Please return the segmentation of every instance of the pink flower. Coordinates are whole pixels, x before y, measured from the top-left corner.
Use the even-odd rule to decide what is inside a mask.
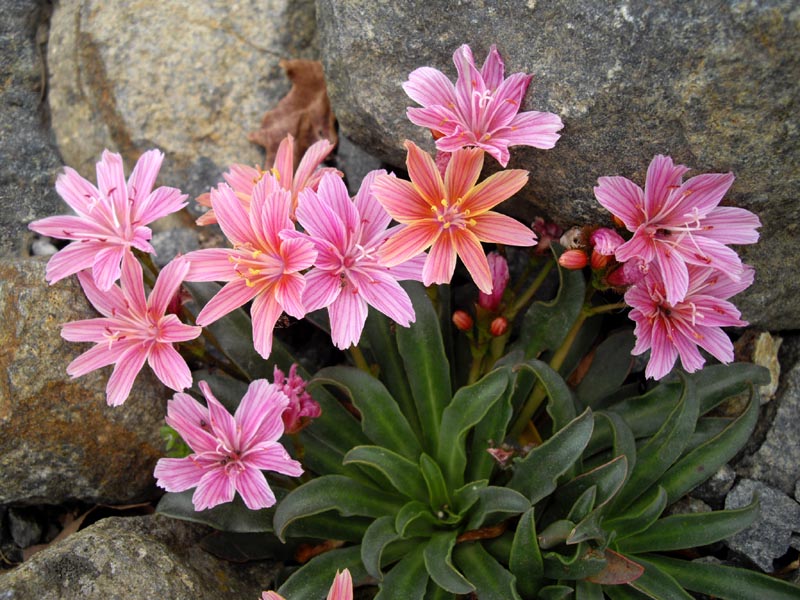
[[[211,192],[211,200],[221,228],[233,245],[232,249],[205,249],[192,252],[185,256],[192,262],[186,281],[224,281],[228,282],[197,315],[197,325],[206,326],[253,299],[251,314],[253,328],[254,348],[266,359],[271,351],[274,327],[283,310],[297,318],[302,318],[306,311],[301,300],[306,281],[300,271],[311,266],[317,254],[312,243],[304,239],[280,239],[280,231],[295,227],[290,219],[291,195],[288,191],[274,188],[272,178],[262,178],[255,187],[249,212],[237,199],[234,192],[229,186],[222,184]]]
[[[297,364],[293,364],[290,368],[288,377],[275,365],[274,370],[274,386],[288,397],[289,402],[282,415],[285,431],[290,434],[298,432],[307,425],[310,420],[321,416],[321,409],[319,405],[306,391],[306,381],[297,374]]]
[[[37,233],[59,239],[75,240],[50,258],[46,271],[46,278],[51,284],[80,271],[91,268],[95,284],[103,291],[108,291],[120,275],[122,258],[134,248],[150,253],[155,251],[149,243],[152,233],[146,225],[184,207],[186,197],[178,189],[166,187],[153,188],[164,155],[156,149],[143,153],[126,183],[121,156],[106,150],[97,166],[98,188],[67,166],[56,182],[57,191],[77,215],[47,217],[29,224],[29,228]]]
[[[489,295],[479,291],[478,300],[478,305],[483,308],[493,312],[497,311],[499,307],[510,276],[507,261],[503,256],[496,252],[490,252],[487,256],[488,263],[492,279],[492,291]]]
[[[532,76],[517,72],[504,79],[504,63],[493,44],[481,70],[477,70],[471,49],[463,44],[454,54],[453,58],[458,74],[455,87],[442,72],[430,67],[422,67],[412,72],[402,87],[413,101],[422,104],[422,108],[408,107],[407,116],[414,124],[433,129],[437,148],[445,152],[453,152],[465,146],[479,147],[493,156],[505,168],[509,159],[509,146],[525,145],[543,149],[552,148],[560,136],[556,133],[563,127],[561,119],[553,113],[533,111],[518,113]]]
[[[337,571],[335,578],[327,596],[326,600],[353,600],[353,586],[351,574],[347,568],[341,572]],[[284,597],[272,591],[267,591],[262,593],[261,600],[285,600]]]
[[[689,285],[687,264],[716,268],[735,281],[739,280],[745,270],[736,252],[724,244],[754,244],[758,238],[757,228],[761,225],[757,216],[745,209],[718,206],[734,179],[733,174],[707,174],[696,176],[682,183],[683,174],[689,170],[686,166],[674,165],[671,158],[658,154],[649,165],[644,191],[631,181],[623,177],[600,177],[594,191],[599,202],[623,223],[634,234],[631,239],[618,247],[615,254],[618,261],[625,262],[637,257],[648,263],[655,262],[663,275],[667,301],[674,305],[684,299]]]
[[[154,473],[158,485],[170,492],[178,492],[196,487],[192,500],[195,510],[199,511],[233,500],[235,492],[239,492],[248,508],[255,510],[272,506],[277,501],[261,470],[268,470],[295,477],[304,473],[300,463],[291,458],[283,446],[277,441],[283,433],[281,414],[289,403],[288,398],[273,385],[262,379],[251,382],[233,417],[214,396],[206,382],[201,381],[199,386],[207,402],[207,409],[188,394],[177,393],[168,404],[167,424],[178,432],[195,453],[183,458],[163,458],[158,461]]]
[[[384,171],[373,171],[365,177],[358,193],[352,202],[342,179],[329,174],[324,175],[317,191],[307,190],[301,193],[297,214],[298,222],[302,225],[318,253],[314,268],[306,275],[307,285],[302,299],[308,312],[328,306],[333,344],[342,349],[358,343],[366,320],[369,304],[406,328],[415,318],[410,298],[397,281],[405,279],[420,279],[424,257],[418,252],[390,268],[380,263],[377,250],[389,233],[386,229],[391,219],[372,194],[376,177],[388,177]],[[297,237],[303,234],[287,232],[286,236]]]
[[[62,326],[61,336],[71,342],[96,342],[95,346],[72,361],[66,370],[70,376],[77,377],[110,364],[116,364],[106,388],[108,405],[116,406],[122,404],[128,396],[138,373],[147,362],[161,381],[171,389],[181,391],[192,384],[191,374],[185,361],[173,347],[174,343],[195,339],[201,334],[201,328],[182,324],[176,315],[165,313],[190,266],[183,258],[174,259],[161,271],[149,297],[145,300],[141,264],[130,254],[124,254],[122,261],[121,286],[112,285],[108,290],[101,290],[87,272],[79,272],[78,278],[89,300],[104,317],[67,323]]]
[[[740,313],[728,299],[748,287],[753,281],[754,271],[746,266],[738,281],[732,281],[715,269],[688,265],[689,283],[685,299],[673,304],[666,299],[666,287],[657,268],[651,269],[641,281],[626,292],[625,301],[634,309],[630,311],[630,318],[636,322],[635,333],[637,340],[632,354],[641,354],[650,349],[651,355],[646,370],[647,377],[660,379],[671,370],[677,357],[680,356],[682,366],[689,373],[701,368],[705,362],[697,347],[702,348],[722,362],[727,363],[733,361],[733,345],[721,328],[727,326],[745,327],[748,323],[740,319]]]
[[[379,252],[383,264],[391,267],[402,263],[431,247],[423,268],[423,284],[449,283],[455,269],[456,257],[460,256],[479,289],[488,295],[493,289],[492,276],[481,242],[497,243],[521,246],[533,246],[536,238],[533,231],[511,218],[489,210],[520,190],[526,184],[528,173],[523,170],[505,170],[492,175],[476,186],[483,163],[483,151],[479,149],[461,149],[454,152],[443,179],[430,156],[409,141],[404,144],[408,151],[407,166],[411,182],[384,175],[376,177],[373,188],[376,197],[390,215],[404,226],[390,236]]]
[[[625,240],[615,231],[611,229],[602,227],[595,230],[590,236],[590,242],[593,250],[604,256],[613,256],[619,246],[625,243]]]
[[[289,134],[281,142],[278,148],[273,167],[267,172],[258,168],[240,164],[232,164],[228,173],[222,174],[225,181],[232,187],[236,196],[248,211],[254,186],[265,176],[271,176],[275,178],[277,186],[292,193],[292,215],[296,207],[300,191],[307,188],[316,190],[323,175],[330,172],[341,177],[342,173],[331,167],[318,168],[335,146],[329,140],[321,140],[310,146],[301,159],[295,173],[293,164],[294,156],[294,138]],[[196,223],[203,226],[218,222],[213,208],[197,219]],[[204,194],[195,199],[200,205],[211,207],[210,194]]]

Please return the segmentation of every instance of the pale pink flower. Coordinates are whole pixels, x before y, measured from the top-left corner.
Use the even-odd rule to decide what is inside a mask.
[[[120,276],[122,258],[134,248],[149,253],[156,253],[149,242],[153,233],[146,225],[186,206],[186,197],[177,188],[163,187],[153,188],[164,154],[157,150],[150,150],[141,155],[126,183],[121,156],[106,150],[97,164],[98,188],[68,167],[56,180],[56,190],[77,215],[47,217],[29,224],[30,229],[40,234],[59,239],[75,240],[50,258],[46,268],[46,278],[51,284],[85,269],[91,269],[95,284],[106,292]]]
[[[615,254],[618,261],[625,262],[637,257],[647,264],[653,262],[657,264],[663,276],[667,301],[673,304],[681,301],[687,293],[689,282],[687,264],[716,268],[737,282],[745,270],[738,255],[724,244],[751,244],[759,240],[756,230],[761,224],[756,215],[744,209],[718,206],[734,180],[733,174],[705,174],[693,177],[683,182],[682,177],[689,169],[682,165],[674,165],[670,157],[659,155],[654,158],[649,166],[644,190],[628,179],[620,176],[600,178],[594,192],[599,202],[623,223],[634,234],[631,239],[618,247]]]
[[[289,133],[281,142],[278,148],[273,166],[267,171],[241,164],[233,164],[223,177],[245,208],[249,210],[253,188],[262,178],[272,176],[277,186],[292,193],[292,215],[296,207],[300,191],[307,188],[316,190],[323,175],[329,173],[342,176],[341,172],[334,168],[328,167],[319,168],[321,164],[334,148],[334,144],[325,139],[320,140],[309,147],[301,159],[295,172],[293,163],[294,157],[294,137]],[[197,219],[196,223],[203,226],[218,222],[213,208]],[[196,200],[200,205],[211,207],[211,198],[209,193],[200,195]]]
[[[325,600],[353,600],[353,587],[352,578],[349,570],[345,568],[342,572],[337,571],[335,578],[327,596]],[[285,598],[273,591],[267,591],[262,593],[261,600],[285,600]]]
[[[659,380],[671,370],[677,357],[680,356],[682,366],[688,372],[697,371],[706,362],[697,347],[702,348],[723,363],[729,363],[734,359],[732,342],[720,327],[730,326],[741,327],[748,323],[740,319],[740,313],[728,299],[746,288],[753,282],[754,272],[750,267],[745,267],[738,281],[733,281],[715,269],[688,265],[689,284],[685,298],[673,304],[666,299],[666,287],[657,267],[651,268],[641,281],[626,292],[624,301],[634,309],[630,311],[630,318],[636,322],[635,333],[637,340],[632,353],[636,355],[651,350],[650,360],[646,368],[646,376]]]
[[[302,318],[306,312],[302,300],[305,281],[301,271],[311,266],[317,254],[312,243],[304,239],[281,239],[280,231],[295,227],[289,216],[291,205],[291,192],[271,187],[271,178],[264,178],[254,187],[250,210],[245,209],[229,186],[222,184],[211,192],[211,200],[221,228],[233,245],[231,249],[214,248],[195,251],[185,255],[192,262],[186,281],[224,281],[228,282],[206,305],[197,316],[197,324],[206,326],[253,299],[251,314],[253,328],[254,348],[266,359],[271,351],[274,326],[283,311],[297,318]]]
[[[478,298],[478,305],[483,308],[493,312],[497,311],[499,307],[510,276],[507,261],[503,256],[496,252],[491,252],[487,255],[487,259],[492,279],[493,288],[489,295],[479,291]]]
[[[298,432],[307,425],[309,421],[321,415],[321,409],[319,405],[306,390],[306,381],[297,374],[297,364],[292,364],[287,377],[282,370],[275,365],[273,375],[273,382],[277,389],[285,394],[288,398],[289,402],[282,415],[285,431],[290,434]]]
[[[158,485],[169,492],[179,492],[196,487],[192,500],[197,511],[232,501],[237,490],[248,508],[255,510],[275,505],[276,499],[261,470],[268,470],[295,477],[304,473],[300,463],[293,459],[278,441],[284,430],[281,415],[290,400],[272,384],[262,379],[252,382],[234,414],[230,414],[214,396],[205,381],[198,383],[207,403],[206,408],[188,394],[177,393],[168,404],[166,423],[178,432],[194,452],[186,458],[163,458],[158,461],[154,473]]]
[[[385,171],[373,171],[365,177],[357,195],[351,201],[344,183],[340,178],[327,174],[323,178],[317,191],[305,190],[301,195],[297,211],[297,219],[318,252],[314,268],[307,273],[303,302],[309,312],[327,306],[330,318],[332,342],[339,348],[345,349],[359,341],[370,305],[406,328],[416,317],[409,297],[397,280],[411,279],[420,280],[424,256],[418,252],[390,269],[379,261],[378,248],[391,232],[386,229],[392,219],[372,194],[376,177],[389,177]],[[285,236],[299,237],[306,234],[287,232]]]
[[[595,230],[590,236],[590,242],[593,250],[604,256],[613,256],[619,246],[625,243],[625,240],[614,230],[602,227]]]
[[[454,86],[442,72],[430,67],[421,67],[412,72],[402,87],[413,101],[422,104],[422,108],[412,107],[407,108],[407,116],[415,124],[433,130],[437,148],[445,152],[453,152],[465,146],[473,146],[481,148],[493,156],[505,168],[509,159],[509,146],[525,145],[543,149],[552,148],[560,136],[556,133],[564,127],[561,119],[553,113],[533,111],[519,113],[522,101],[533,76],[518,72],[504,79],[504,63],[493,44],[481,69],[477,70],[471,49],[463,44],[452,56],[459,76]]]
[[[486,294],[493,292],[492,276],[481,242],[496,243],[520,246],[533,246],[536,238],[532,230],[509,217],[490,210],[520,190],[527,183],[528,173],[523,170],[506,170],[493,174],[476,186],[483,164],[484,152],[478,148],[454,151],[443,180],[431,156],[409,141],[404,144],[408,150],[407,167],[411,182],[380,174],[373,184],[374,195],[386,210],[402,227],[390,236],[379,252],[382,262],[392,268],[431,248],[423,268],[423,284],[448,283],[453,276],[457,255],[461,258],[479,289]]]
[[[192,378],[186,362],[174,348],[172,344],[195,339],[201,334],[201,328],[182,324],[175,314],[165,314],[189,268],[188,262],[181,258],[174,259],[161,271],[149,296],[146,300],[141,265],[131,254],[124,254],[122,261],[121,286],[112,285],[108,290],[101,290],[87,271],[79,272],[78,278],[89,300],[104,317],[66,323],[62,327],[61,337],[73,342],[96,342],[95,346],[72,361],[66,371],[74,378],[110,364],[116,364],[106,388],[108,405],[116,406],[122,404],[128,396],[138,373],[147,362],[160,380],[171,389],[179,391],[191,386]]]

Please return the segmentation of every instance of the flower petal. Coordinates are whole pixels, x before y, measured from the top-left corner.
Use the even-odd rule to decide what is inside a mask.
[[[266,480],[264,475],[256,468],[245,468],[243,471],[239,472],[236,478],[235,483],[236,488],[242,497],[247,507],[252,510],[256,510],[269,507],[276,503],[276,499]]]
[[[214,322],[225,315],[240,307],[255,297],[261,291],[256,287],[249,287],[246,283],[244,279],[237,279],[226,284],[206,305],[197,316],[196,321],[198,325],[204,327]]]
[[[475,222],[469,229],[481,242],[497,243],[523,247],[536,245],[536,237],[533,231],[529,228],[510,217],[492,211],[488,211],[476,217]]]
[[[470,148],[456,150],[452,155],[446,170],[444,183],[448,200],[453,204],[475,186],[483,166],[483,161],[484,152],[480,149]]]
[[[196,511],[204,510],[233,500],[235,493],[235,486],[233,481],[226,473],[222,467],[208,470],[202,477],[192,498],[193,503]]]
[[[644,207],[644,192],[640,187],[627,178],[619,176],[599,177],[598,186],[594,187],[594,194],[600,204],[623,222],[629,231],[634,231],[645,220]]]
[[[331,338],[334,345],[343,350],[358,343],[367,317],[367,304],[352,285],[348,283],[333,303],[328,306],[331,329]]]
[[[190,252],[183,257],[185,261],[189,263],[189,268],[183,277],[184,281],[230,281],[237,278],[233,260],[240,254],[237,250],[221,248],[210,248]]]
[[[103,246],[99,241],[90,240],[70,243],[50,258],[46,266],[46,278],[49,284],[53,284],[71,275],[92,267],[98,252]]]
[[[407,168],[411,181],[423,200],[430,206],[438,206],[445,195],[444,183],[433,158],[409,140],[403,143],[407,150]]]
[[[153,370],[160,381],[168,387],[176,391],[181,391],[192,386],[192,377],[188,365],[181,355],[170,344],[161,344],[157,343],[152,346],[148,359],[148,363]]]
[[[197,486],[206,471],[201,465],[193,460],[191,456],[184,458],[163,458],[159,459],[155,467],[154,474],[157,480],[157,485],[168,492],[181,492]]]
[[[423,268],[423,284],[427,286],[433,283],[449,283],[454,273],[457,255],[455,248],[452,241],[452,231],[441,235],[432,245],[429,253]]]
[[[378,252],[381,264],[389,267],[393,267],[414,258],[436,242],[442,233],[441,227],[429,218],[427,222],[422,221],[404,226],[389,237],[380,248]]]
[[[117,360],[115,368],[106,386],[107,400],[108,405],[113,406],[119,406],[128,398],[134,382],[147,359],[148,352],[141,344],[131,345]]]
[[[453,231],[452,238],[455,250],[470,273],[479,290],[487,294],[491,294],[493,287],[492,278],[487,259],[482,246],[478,238],[470,230]]]
[[[560,117],[554,113],[535,111],[527,111],[516,115],[511,121],[508,129],[503,129],[500,134],[508,145],[524,145],[542,149],[548,149],[553,148],[560,137],[558,133],[563,127],[563,123]]]
[[[398,178],[393,175],[378,175],[372,187],[376,198],[390,216],[401,223],[408,223],[431,218],[431,207],[421,196],[412,183]]]
[[[469,210],[473,216],[491,209],[498,204],[511,197],[526,185],[528,178],[528,172],[524,170],[508,169],[492,175],[470,190],[463,198],[463,208]]]
[[[455,105],[455,93],[453,85],[447,77],[440,71],[431,67],[420,67],[410,73],[408,81],[402,84],[403,89],[412,100],[423,106],[438,105]]]
[[[274,327],[283,310],[281,306],[271,294],[265,293],[257,296],[253,303],[251,310],[254,344],[254,348],[265,360],[270,356],[272,344]]]

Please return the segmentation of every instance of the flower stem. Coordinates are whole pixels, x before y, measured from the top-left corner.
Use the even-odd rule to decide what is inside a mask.
[[[363,353],[357,345],[351,345],[348,350],[351,357],[356,367],[366,372],[371,374],[371,370],[367,361],[363,354]]]
[[[555,264],[555,261],[547,261],[537,275],[529,287],[518,297],[513,305],[504,315],[510,323],[514,320],[519,312],[526,307],[543,283]]]

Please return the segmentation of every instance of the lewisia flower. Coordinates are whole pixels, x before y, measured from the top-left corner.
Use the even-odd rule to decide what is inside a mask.
[[[378,248],[388,236],[386,229],[392,219],[373,196],[373,184],[378,176],[388,177],[385,171],[374,171],[365,176],[357,196],[351,201],[344,183],[340,178],[330,174],[324,176],[317,191],[305,190],[301,195],[296,217],[318,252],[314,267],[306,276],[307,283],[303,298],[307,310],[312,311],[327,306],[330,318],[332,342],[342,350],[359,341],[366,320],[369,304],[406,328],[415,318],[410,298],[397,281],[404,279],[421,279],[423,259],[419,251],[390,269],[379,261]]]
[[[327,596],[326,600],[353,600],[353,587],[352,578],[349,570],[345,568],[342,572],[337,571],[335,578]],[[261,600],[285,600],[284,597],[273,591],[262,592]]]
[[[509,159],[509,146],[525,145],[543,149],[552,148],[560,136],[556,133],[564,127],[561,119],[553,113],[533,111],[518,113],[532,76],[517,72],[504,79],[504,63],[493,44],[480,71],[476,67],[471,48],[463,44],[454,54],[453,59],[458,72],[455,87],[442,72],[430,67],[421,67],[412,72],[402,87],[413,101],[422,104],[422,108],[408,107],[407,116],[414,124],[433,129],[437,148],[444,152],[453,152],[465,146],[479,147],[489,153],[505,168]]]
[[[147,362],[161,381],[173,390],[179,391],[191,386],[192,380],[190,371],[185,361],[174,348],[172,344],[198,338],[202,328],[182,324],[175,314],[165,314],[171,301],[175,296],[189,268],[188,262],[181,258],[174,259],[161,271],[149,297],[145,299],[141,264],[128,252],[122,258],[121,286],[112,285],[108,290],[101,290],[87,271],[78,273],[78,278],[89,300],[104,317],[67,323],[62,326],[61,336],[71,342],[96,342],[95,346],[72,361],[66,370],[70,376],[77,377],[110,364],[116,364],[106,388],[108,405],[116,406],[122,404],[128,396],[138,373]]]
[[[481,242],[498,243],[519,246],[533,246],[536,238],[533,231],[511,218],[489,210],[520,190],[527,183],[528,173],[523,170],[505,170],[492,175],[476,186],[483,163],[483,151],[479,149],[461,149],[454,152],[443,179],[431,157],[412,142],[406,141],[408,170],[411,182],[384,175],[377,176],[372,187],[376,197],[390,215],[403,226],[389,237],[379,252],[382,263],[393,268],[431,247],[422,272],[424,285],[449,282],[455,269],[456,257],[460,257],[480,290],[488,295],[493,289],[492,276]]]
[[[311,266],[317,254],[311,242],[305,239],[281,239],[280,231],[295,227],[290,219],[291,195],[288,191],[274,188],[272,178],[263,178],[255,186],[249,211],[238,201],[232,188],[224,184],[211,191],[211,200],[221,228],[233,245],[232,249],[205,249],[192,252],[185,256],[192,262],[186,281],[224,281],[228,282],[206,305],[197,316],[197,325],[206,326],[251,300],[254,347],[266,359],[271,351],[274,327],[283,310],[297,318],[302,318],[306,312],[301,299],[306,282],[300,271]]]
[[[30,229],[42,235],[73,241],[51,258],[46,266],[46,278],[51,284],[85,269],[91,269],[94,282],[101,291],[108,291],[120,275],[122,258],[134,248],[150,253],[155,253],[149,242],[152,233],[147,224],[185,207],[187,198],[178,189],[167,187],[153,188],[164,154],[157,150],[146,151],[139,159],[126,183],[121,156],[106,150],[97,164],[97,188],[68,166],[56,180],[56,190],[77,215],[47,217],[29,224]]]
[[[625,225],[633,234],[631,239],[618,247],[615,254],[618,261],[623,262],[637,258],[648,264],[654,262],[658,265],[665,285],[666,300],[673,305],[685,299],[689,285],[688,264],[716,268],[737,282],[745,271],[738,255],[725,244],[751,244],[759,240],[756,230],[761,224],[756,215],[742,208],[718,206],[734,179],[733,174],[705,174],[693,177],[683,182],[682,177],[689,169],[682,165],[675,165],[670,157],[658,155],[652,161],[648,169],[644,191],[625,177],[600,177],[594,191],[598,201]]]
[[[651,355],[646,370],[646,376],[659,380],[671,370],[677,357],[680,356],[682,366],[688,372],[693,372],[701,368],[705,362],[698,349],[698,345],[723,363],[729,363],[734,359],[732,342],[720,327],[731,326],[742,327],[749,323],[740,319],[740,312],[727,300],[753,283],[754,273],[753,268],[745,267],[738,281],[733,281],[715,269],[690,265],[687,269],[689,282],[685,298],[677,303],[670,303],[666,296],[666,285],[657,268],[652,268],[642,280],[626,292],[624,301],[634,309],[630,311],[630,318],[636,322],[635,333],[637,340],[632,352],[635,356],[650,349]]]
[[[310,395],[306,390],[306,381],[297,374],[297,364],[292,364],[287,377],[282,370],[275,366],[273,373],[273,382],[276,388],[287,396],[289,402],[282,415],[285,431],[290,434],[300,431],[312,419],[321,416],[321,407]]]
[[[278,441],[284,430],[281,415],[290,400],[272,384],[261,378],[252,382],[234,414],[230,414],[214,396],[206,382],[201,381],[199,385],[208,406],[204,407],[188,394],[177,393],[168,404],[166,423],[178,432],[195,453],[183,458],[163,458],[158,461],[154,473],[158,485],[170,492],[178,492],[196,487],[192,500],[195,510],[199,511],[233,500],[235,492],[239,492],[248,508],[255,510],[272,506],[277,501],[261,470],[269,470],[295,477],[304,473],[300,463],[293,459]]]
[[[271,176],[275,178],[277,186],[291,192],[292,200],[292,215],[296,207],[300,191],[307,188],[315,190],[324,174],[333,173],[341,177],[342,173],[336,169],[328,167],[318,168],[335,146],[330,141],[323,139],[310,146],[301,159],[295,172],[293,163],[294,157],[294,137],[289,133],[279,145],[273,166],[268,172],[258,168],[240,164],[233,164],[223,177],[243,205],[248,211],[254,186],[265,176]],[[196,222],[199,226],[217,223],[216,215],[213,209],[200,216]],[[200,195],[196,200],[200,205],[211,207],[210,193]]]

